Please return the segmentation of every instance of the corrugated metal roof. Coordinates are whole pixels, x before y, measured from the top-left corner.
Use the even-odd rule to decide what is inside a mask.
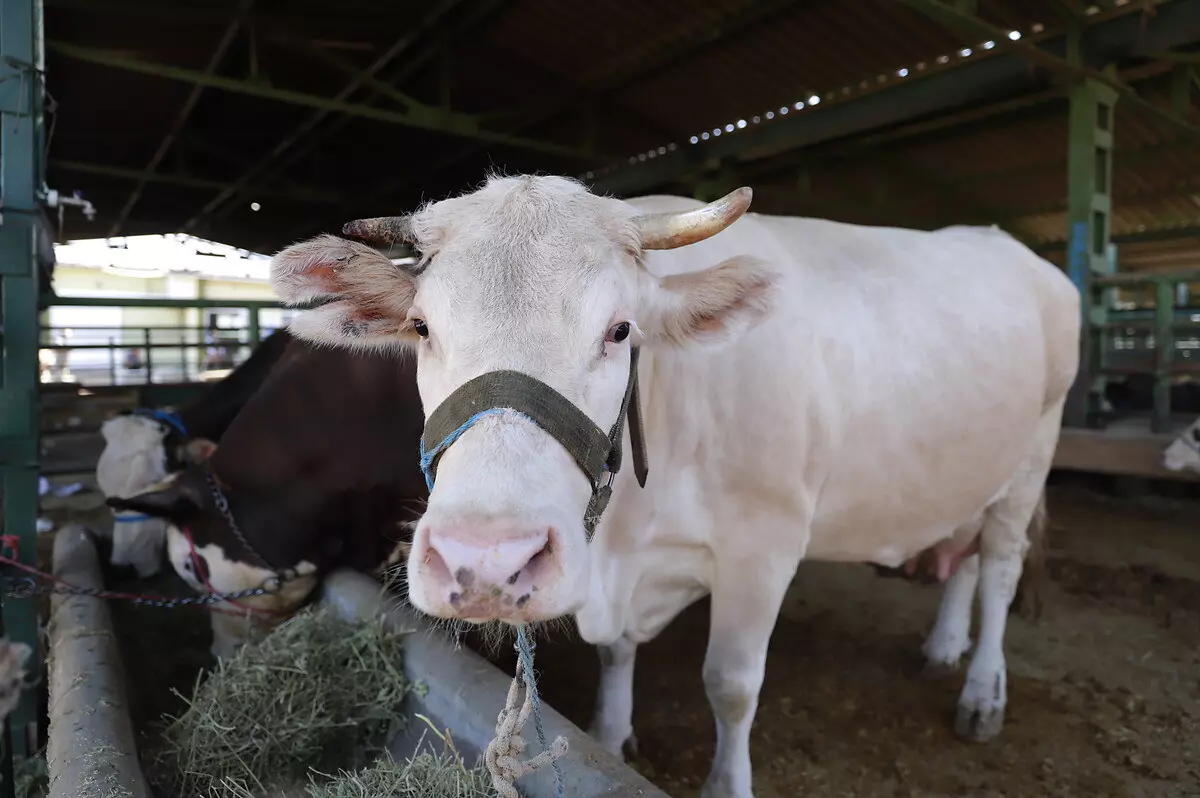
[[[662,147],[688,147],[689,137],[744,121],[752,129],[815,92],[829,104],[850,103],[908,80],[997,57],[1004,48],[953,34],[896,0],[712,0],[708,2],[606,3],[569,0],[393,2],[295,0],[283,11],[262,14],[252,39],[240,38],[217,74],[326,97],[335,96],[350,78],[345,66],[361,69],[406,35],[413,42],[379,77],[420,101],[438,106],[444,84],[455,110],[485,116],[482,123],[497,131],[583,149],[591,109],[596,158],[561,156],[331,113],[280,163],[206,215],[217,189],[160,182],[149,183],[124,232],[173,232],[187,219],[200,218],[198,232],[245,247],[270,248],[320,228],[335,229],[348,214],[393,211],[473,186],[491,168],[576,174],[602,166],[604,154],[648,164]],[[1037,241],[1061,240],[1066,186],[1066,102],[1060,99],[835,156],[792,151],[783,166],[755,167],[756,209],[803,213],[870,223],[934,226],[965,220],[999,220]],[[185,83],[72,60],[50,51],[47,85],[59,104],[49,180],[59,190],[82,189],[101,214],[89,231],[72,221],[71,234],[94,235],[107,229],[134,185],[128,178],[61,167],[66,161],[138,172],[148,162],[190,89]],[[92,0],[47,0],[46,38],[121,52],[124,57],[202,70],[232,14],[233,0],[222,7],[200,2],[99,4]],[[160,173],[233,184],[314,113],[311,108],[208,88]],[[1117,107],[1114,232],[1195,223],[1197,206],[1187,198],[1190,176],[1200,174],[1200,148],[1186,144],[1176,130],[1126,106]],[[1055,36],[1066,26],[1057,5],[1038,0],[978,0],[978,14],[1003,30],[1017,30],[1026,41]],[[348,101],[396,111],[404,106],[365,87],[349,93]],[[1127,13],[1143,4],[1118,1],[1122,7],[1088,17],[1088,23]],[[323,191],[331,200],[319,204],[302,198]],[[445,13],[426,29],[421,21],[437,10]],[[250,198],[261,195],[261,211],[248,210]],[[321,51],[345,62],[339,69]]]

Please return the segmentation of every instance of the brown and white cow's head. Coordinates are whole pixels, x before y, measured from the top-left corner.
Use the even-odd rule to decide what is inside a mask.
[[[416,266],[399,267],[373,247],[327,235],[287,248],[274,257],[271,280],[285,303],[333,300],[305,313],[290,326],[293,334],[310,341],[354,348],[411,347],[418,353],[418,383],[426,418],[459,387],[480,375],[509,369],[534,377],[566,398],[605,431],[617,420],[628,381],[632,347],[684,346],[727,339],[759,319],[768,307],[775,276],[752,258],[736,258],[661,280],[642,267],[645,250],[676,248],[709,238],[737,220],[750,204],[750,189],[741,189],[716,202],[681,213],[642,215],[629,203],[597,196],[569,178],[528,177],[494,178],[473,193],[427,205],[411,216],[351,222],[344,232],[382,247],[403,240],[421,255]],[[419,609],[441,618],[522,623],[576,612],[587,595],[589,574],[583,517],[594,487],[560,441],[516,413],[498,413],[473,423],[441,456],[427,510],[417,528],[408,562],[410,597]]]
[[[167,556],[178,576],[197,592],[231,593],[249,590],[271,583],[279,571],[293,571],[292,578],[271,594],[240,598],[232,608],[234,612],[249,606],[263,613],[242,618],[242,623],[232,623],[227,614],[213,614],[213,654],[219,658],[229,656],[245,642],[283,622],[290,613],[296,610],[317,585],[320,548],[304,536],[313,528],[299,512],[288,513],[279,501],[223,491],[229,508],[221,511],[200,467],[191,465],[136,495],[128,497],[110,497],[105,501],[113,510],[141,513],[166,521]],[[238,516],[239,533],[235,533],[230,524],[231,513]],[[263,550],[247,550],[247,540]],[[203,448],[210,455],[216,444],[211,444]],[[217,607],[224,613],[232,609],[222,604]],[[270,564],[259,561],[260,556],[270,557]]]

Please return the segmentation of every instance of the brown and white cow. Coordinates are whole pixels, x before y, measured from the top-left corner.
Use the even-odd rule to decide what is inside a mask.
[[[188,463],[205,459],[238,413],[262,383],[293,339],[286,329],[279,329],[259,344],[247,360],[176,413],[145,409],[116,415],[103,423],[100,429],[106,443],[96,468],[97,485],[106,497],[128,497],[150,488]],[[140,513],[114,512],[110,561],[113,565],[134,567],[140,577],[148,578],[160,570],[167,529],[162,519]]]
[[[427,493],[416,456],[424,418],[416,388],[414,358],[376,353],[358,354],[293,340],[261,387],[250,398],[204,464],[192,464],[151,489],[130,497],[108,499],[111,508],[148,514],[165,522],[168,557],[177,573],[198,591],[234,592],[256,588],[281,571],[296,575],[278,595],[246,598],[236,602],[270,614],[213,614],[213,655],[223,658],[288,617],[310,594],[324,572],[339,566],[369,572],[383,565],[422,510]],[[182,530],[190,533],[197,557]],[[222,602],[217,609],[239,611]]]
[[[354,349],[413,349],[427,425],[423,444],[433,488],[407,563],[412,603],[436,617],[519,624],[574,614],[582,637],[601,646],[603,668],[595,733],[614,752],[631,734],[634,651],[694,600],[711,592],[711,626],[703,675],[717,725],[717,746],[705,796],[752,796],[749,734],[764,673],[768,643],[785,590],[802,558],[895,565],[977,523],[981,550],[953,575],[924,653],[932,665],[955,665],[966,651],[976,579],[981,605],[979,637],[958,703],[958,731],[980,741],[1000,732],[1006,702],[1005,623],[1060,429],[1064,400],[1079,365],[1080,298],[1059,270],[1001,231],[961,227],[927,232],[746,213],[751,191],[742,188],[710,206],[681,197],[603,198],[566,177],[491,178],[473,193],[426,205],[412,216],[353,221],[345,232],[378,245],[404,239],[422,254],[416,267],[398,268],[372,248],[326,235],[285,249],[273,259],[272,281],[285,302],[331,301],[292,322],[297,337]],[[618,460],[601,445],[610,430],[618,435],[633,372],[639,386],[649,472],[644,488],[627,474],[616,477],[609,505],[588,540]]]

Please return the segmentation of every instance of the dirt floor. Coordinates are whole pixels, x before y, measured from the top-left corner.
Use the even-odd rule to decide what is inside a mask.
[[[920,677],[920,643],[933,620],[940,589],[879,577],[868,567],[805,564],[798,575],[775,632],[752,743],[757,798],[790,798],[801,795],[880,797],[1082,796],[1112,798],[1200,796],[1200,503],[1135,504],[1067,490],[1052,491],[1049,580],[1040,624],[1011,615],[1008,634],[1009,700],[1005,729],[997,740],[983,745],[960,742],[951,731],[961,675],[932,681]],[[683,613],[658,639],[638,650],[634,723],[641,750],[632,765],[676,798],[696,798],[713,753],[714,730],[700,675],[707,631],[707,601]],[[114,620],[123,639],[134,713],[144,733],[163,712],[178,711],[182,702],[171,691],[189,692],[199,669],[208,664],[209,626],[204,612],[114,606]],[[593,649],[562,634],[538,646],[545,699],[583,728],[590,719],[599,665]],[[172,575],[139,589],[187,593]],[[490,654],[507,672],[514,666],[508,650]]]
[[[792,798],[796,796],[1080,796],[1114,798],[1200,796],[1200,506],[1146,507],[1058,490],[1051,496],[1050,567],[1040,624],[1011,615],[1007,638],[1009,700],[1004,730],[995,741],[983,745],[960,742],[951,729],[962,674],[932,681],[921,677],[920,643],[934,619],[940,589],[877,576],[866,566],[804,564],[796,579],[775,632],[751,745],[757,798]],[[709,618],[706,600],[690,608],[655,641],[638,649],[634,720],[640,750],[632,765],[676,798],[696,798],[707,774],[714,746],[714,728],[700,676]],[[583,728],[590,719],[599,664],[592,648],[561,635],[538,646],[539,668],[545,700]],[[489,656],[507,671],[514,666],[510,653]]]

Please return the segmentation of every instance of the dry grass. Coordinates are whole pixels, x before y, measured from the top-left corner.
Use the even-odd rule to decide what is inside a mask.
[[[270,794],[279,785],[306,781],[314,772],[359,766],[375,756],[390,733],[402,722],[398,706],[411,687],[402,670],[402,634],[386,630],[376,622],[349,624],[322,610],[308,609],[296,615],[257,645],[245,647],[238,655],[222,663],[198,685],[184,712],[164,728],[161,748],[152,756],[148,773],[163,795],[224,797]]]
[[[485,769],[468,769],[459,757],[449,752],[440,756],[422,754],[407,762],[399,763],[386,755],[370,767],[354,772],[341,772],[338,777],[321,783],[315,781],[307,790],[311,798],[494,798],[495,794]]]

